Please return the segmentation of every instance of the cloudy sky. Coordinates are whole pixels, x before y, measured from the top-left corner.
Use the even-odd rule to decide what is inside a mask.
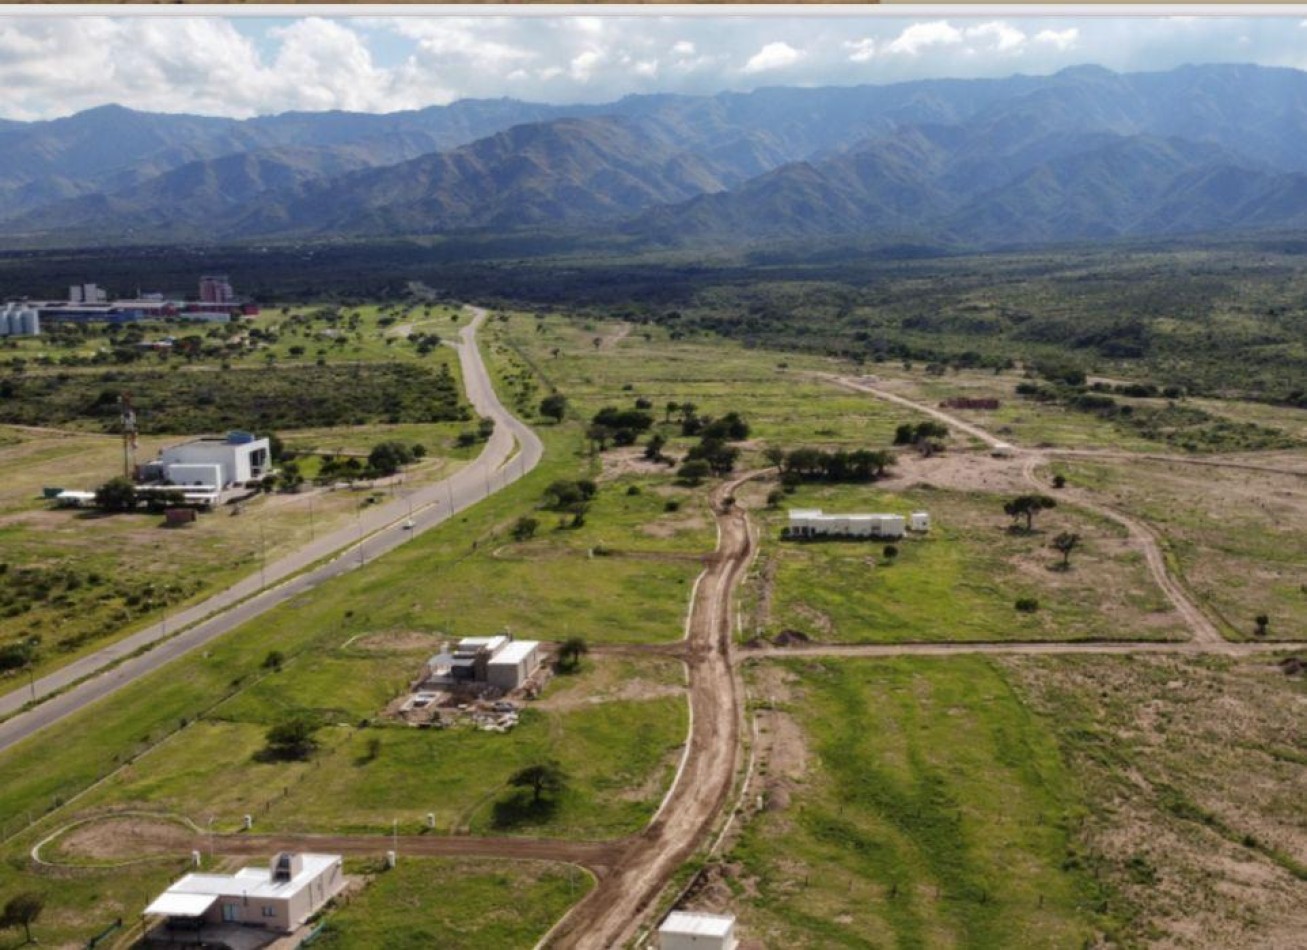
[[[1298,17],[1198,16],[930,16],[757,14],[716,15],[531,15],[467,16],[465,7],[458,15],[287,17],[104,16],[2,15],[0,24],[0,117],[23,120],[53,118],[111,102],[142,110],[245,117],[294,110],[338,109],[383,112],[447,103],[457,98],[505,96],[547,102],[606,101],[631,93],[665,92],[704,93],[779,85],[886,83],[925,77],[971,77],[1050,73],[1070,65],[1096,63],[1118,71],[1160,70],[1187,63],[1242,62],[1307,68],[1307,22]]]

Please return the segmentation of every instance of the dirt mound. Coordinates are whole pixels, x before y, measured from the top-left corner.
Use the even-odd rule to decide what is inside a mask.
[[[811,638],[807,635],[800,631],[792,629],[786,629],[771,639],[774,645],[780,647],[785,647],[797,645],[802,645],[811,643]]]

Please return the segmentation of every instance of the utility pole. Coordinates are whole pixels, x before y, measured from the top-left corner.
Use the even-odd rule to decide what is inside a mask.
[[[265,528],[262,518],[259,525],[260,531],[260,553],[261,557],[260,566],[260,590],[266,589],[266,543]]]

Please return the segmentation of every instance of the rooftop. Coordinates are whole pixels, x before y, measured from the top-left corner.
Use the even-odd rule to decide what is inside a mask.
[[[675,911],[669,914],[659,929],[660,934],[726,937],[731,933],[735,920],[734,916],[702,913],[695,913]]]
[[[490,665],[508,664],[515,665],[519,663],[540,646],[538,641],[523,641],[511,641],[492,657]]]
[[[337,855],[306,853],[300,855],[302,862],[300,872],[288,881],[273,881],[270,867],[244,867],[232,875],[190,873],[171,885],[163,895],[193,895],[271,897],[286,897],[303,889],[315,878],[341,858]],[[158,913],[169,913],[166,911],[154,911]]]

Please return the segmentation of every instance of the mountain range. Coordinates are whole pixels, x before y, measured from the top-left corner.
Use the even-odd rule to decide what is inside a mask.
[[[219,242],[529,231],[609,233],[629,246],[722,245],[849,238],[976,247],[1301,227],[1307,220],[1307,73],[1291,69],[1221,64],[1125,75],[1088,65],[1041,77],[921,81],[880,86],[763,89],[709,96],[655,95],[573,106],[482,99],[393,114],[295,113],[244,120],[144,113],[110,105],[49,122],[0,122],[0,247],[166,241]]]

